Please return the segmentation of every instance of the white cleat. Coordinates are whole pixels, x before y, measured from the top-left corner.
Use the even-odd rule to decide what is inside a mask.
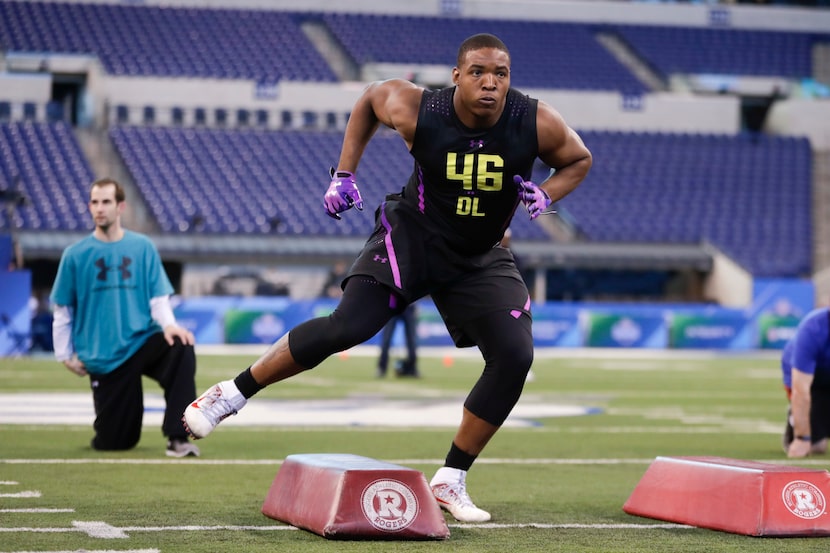
[[[185,409],[182,419],[185,429],[192,438],[197,439],[206,437],[224,419],[235,414],[246,404],[247,400],[239,391],[233,381],[223,381],[210,388]]]
[[[479,508],[473,503],[466,490],[466,471],[444,467],[436,473],[429,485],[439,506],[450,513],[455,519],[461,522],[488,522],[491,518],[490,513]]]

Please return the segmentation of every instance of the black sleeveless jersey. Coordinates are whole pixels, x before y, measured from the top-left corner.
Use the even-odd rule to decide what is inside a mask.
[[[463,254],[480,254],[498,244],[509,225],[518,203],[518,189],[514,182],[514,174],[529,180],[538,151],[536,126],[537,100],[528,97],[513,89],[508,91],[504,113],[493,127],[485,129],[471,129],[462,124],[455,113],[453,105],[455,86],[435,91],[425,91],[422,98],[411,153],[415,160],[414,170],[403,192],[404,201],[424,216],[426,225],[441,234],[452,249]]]

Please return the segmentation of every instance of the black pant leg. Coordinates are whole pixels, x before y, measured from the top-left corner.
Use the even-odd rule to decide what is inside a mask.
[[[405,335],[407,351],[407,362],[409,363],[411,370],[415,371],[417,366],[417,322],[416,309],[410,306],[402,315],[404,323]]]
[[[90,375],[90,380],[96,417],[93,426],[95,433],[92,443],[93,448],[99,450],[124,450],[133,448],[140,439],[144,412],[143,395],[140,369],[129,361],[108,374],[100,375]]]
[[[162,426],[163,435],[170,438],[186,438],[187,434],[184,430],[181,420],[182,415],[187,406],[196,398],[195,376],[196,368],[195,351],[193,345],[185,345],[177,338],[171,347],[160,333],[150,337],[147,346],[153,349],[147,352],[148,356],[147,361],[143,369],[143,374],[157,381],[164,391],[166,406]]]

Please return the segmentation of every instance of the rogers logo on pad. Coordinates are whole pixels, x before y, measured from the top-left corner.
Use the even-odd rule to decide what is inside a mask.
[[[796,516],[805,519],[814,519],[824,514],[826,506],[825,498],[820,489],[808,482],[802,481],[793,481],[786,485],[782,492],[782,500],[789,511]]]
[[[384,479],[375,481],[368,485],[361,494],[361,507],[366,518],[374,527],[387,532],[396,532],[402,530],[412,524],[418,513],[418,502],[415,494],[407,485],[395,480]]]

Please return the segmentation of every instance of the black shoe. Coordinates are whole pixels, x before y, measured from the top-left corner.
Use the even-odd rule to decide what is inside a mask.
[[[419,374],[416,366],[415,365],[403,360],[396,362],[395,370],[396,376],[400,377],[419,378]]]

